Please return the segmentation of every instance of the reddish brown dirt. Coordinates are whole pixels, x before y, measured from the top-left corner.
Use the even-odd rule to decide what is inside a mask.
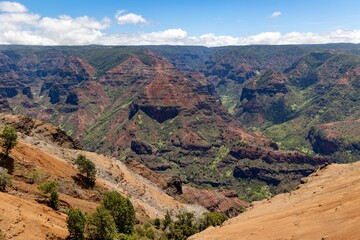
[[[6,193],[0,193],[0,229],[5,235],[6,239],[63,239],[68,235],[65,210],[69,208],[79,208],[85,212],[91,212],[100,204],[101,196],[104,192],[113,189],[131,198],[137,212],[137,219],[144,223],[150,218],[163,217],[167,210],[175,214],[181,211],[198,211],[197,215],[201,214],[205,209],[195,206],[193,207],[179,202],[165,193],[152,183],[128,169],[119,161],[115,159],[89,152],[62,148],[53,144],[41,141],[36,138],[23,135],[16,147],[11,151],[10,156],[13,161],[1,159],[0,166],[8,169],[13,183]],[[84,154],[95,163],[98,172],[96,182],[96,186],[92,189],[84,189],[74,181],[77,171],[72,162],[79,154]],[[59,184],[60,202],[60,211],[55,211],[46,205],[46,197],[36,188],[40,183],[56,178]],[[39,173],[39,177],[35,182],[28,182],[34,172]],[[35,142],[37,146],[31,145]]]
[[[65,238],[68,234],[67,228],[65,223],[66,215],[63,213],[53,211],[53,210],[45,205],[37,203],[35,200],[22,197],[18,197],[5,193],[0,193],[0,228],[5,234],[5,239],[16,239],[18,240],[23,239],[25,240],[30,239],[34,240],[55,239],[56,237]]]
[[[323,170],[318,171],[307,178],[306,183],[300,186],[300,188],[288,194],[281,194],[269,200],[255,203],[253,208],[235,218],[225,222],[223,226],[214,228],[210,228],[190,238],[191,240],[232,239],[252,240],[261,239],[280,239],[303,240],[324,239],[328,240],[335,239],[360,239],[360,162],[352,164],[344,165],[333,164],[327,167]]]

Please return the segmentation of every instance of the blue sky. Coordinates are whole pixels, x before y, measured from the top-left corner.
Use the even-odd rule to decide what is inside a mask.
[[[150,44],[201,45],[211,46],[257,44],[286,44],[340,42],[360,42],[360,1],[356,0],[231,0],[105,0],[98,1],[83,0],[21,0],[17,1],[0,1],[0,21],[6,24],[0,27],[0,43],[11,44],[39,44],[46,45],[67,44],[71,45],[96,43],[101,44],[131,45]]]

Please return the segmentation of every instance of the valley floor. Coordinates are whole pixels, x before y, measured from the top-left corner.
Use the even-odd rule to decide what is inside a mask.
[[[290,193],[278,195],[271,199],[255,203],[253,207],[243,214],[224,223],[221,227],[209,228],[205,231],[191,237],[190,240],[215,240],[238,239],[245,240],[268,239],[294,240],[299,239],[303,240],[307,239],[312,240],[317,239],[321,240],[342,239],[360,239],[360,162],[344,165],[334,164],[316,172],[306,179],[306,183],[301,185],[298,189]]]

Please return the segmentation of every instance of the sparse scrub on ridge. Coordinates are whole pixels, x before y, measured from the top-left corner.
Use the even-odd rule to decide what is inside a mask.
[[[83,155],[79,155],[75,161],[75,163],[81,175],[85,178],[86,184],[87,185],[94,185],[96,178],[96,167],[94,163]]]
[[[17,134],[14,128],[13,128],[9,126],[5,126],[2,131],[0,135],[1,141],[1,145],[3,149],[5,155],[8,156],[11,150],[16,146],[17,142]]]
[[[6,170],[6,169],[0,167],[0,192],[4,192],[6,191],[8,187],[12,186],[12,182]]]
[[[50,192],[50,196],[48,202],[49,206],[54,209],[57,210],[59,209],[60,205],[58,191],[58,185],[57,181],[53,180],[55,181],[48,181],[38,186],[38,189],[42,191],[45,194],[49,194]]]

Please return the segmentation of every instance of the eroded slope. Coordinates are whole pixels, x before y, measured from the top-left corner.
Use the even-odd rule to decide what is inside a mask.
[[[190,238],[191,239],[247,239],[251,240],[260,239],[359,239],[360,215],[358,214],[360,210],[360,163],[343,165],[334,164],[316,172],[306,179],[304,184],[300,185],[299,189],[287,194],[281,194],[269,200],[255,203],[251,209],[235,218],[228,221],[221,227],[215,228],[210,228]]]

